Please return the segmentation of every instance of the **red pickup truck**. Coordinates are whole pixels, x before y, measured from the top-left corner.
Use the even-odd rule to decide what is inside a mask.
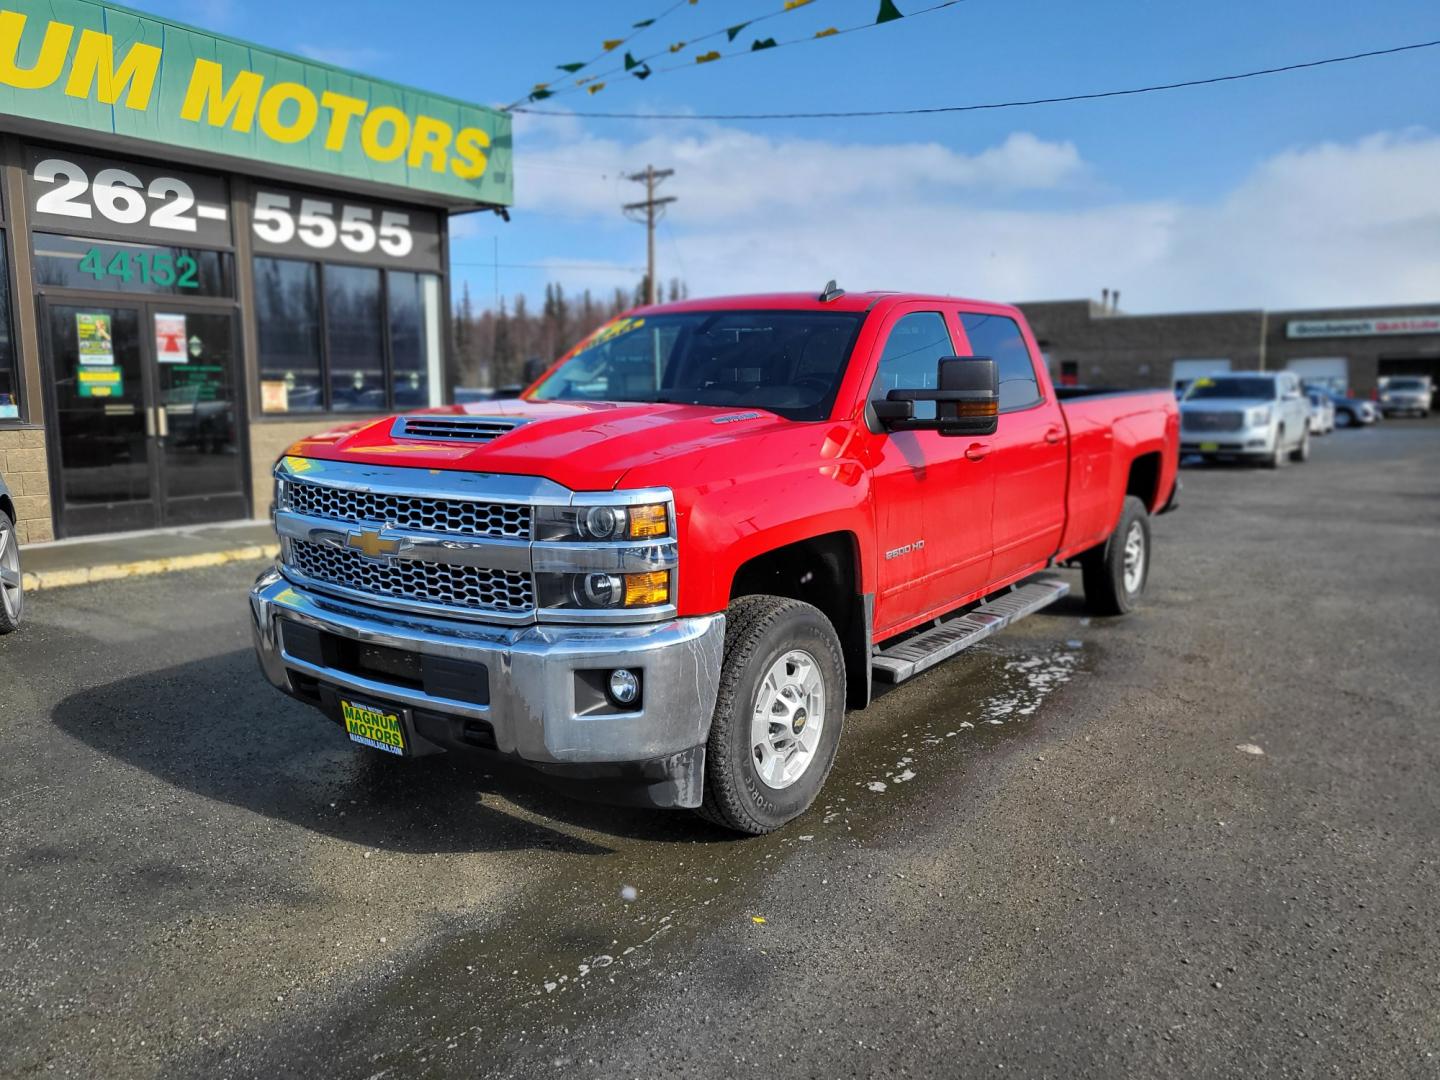
[[[1058,564],[1078,564],[1091,609],[1119,615],[1138,601],[1149,571],[1150,516],[1173,506],[1177,487],[1178,411],[1170,391],[1119,393],[1056,390],[1022,313],[1005,305],[903,293],[847,294],[831,285],[823,292],[696,300],[638,309],[593,333],[514,400],[411,413],[299,441],[277,465],[274,516],[283,554],[250,593],[257,651],[269,682],[340,721],[354,741],[405,756],[475,748],[511,757],[605,799],[692,808],[733,829],[756,834],[780,827],[812,804],[835,758],[846,710],[867,705],[874,677],[903,680],[1065,594],[1067,582],[1033,576]]]

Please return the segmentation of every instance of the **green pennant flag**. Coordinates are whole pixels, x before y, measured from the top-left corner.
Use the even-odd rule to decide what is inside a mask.
[[[647,63],[632,73],[637,79],[643,80],[649,77],[653,73]]]
[[[777,43],[773,37],[765,39],[758,39],[753,42],[751,48],[751,52],[776,47]]]
[[[529,96],[528,100],[532,102],[544,100],[553,96],[553,92],[547,89],[540,88],[532,92]]]
[[[728,37],[728,41],[733,42],[736,38],[750,23],[746,22],[728,28],[726,32]]]
[[[577,72],[586,66],[585,62],[576,62],[558,65],[558,69],[572,74]]]
[[[655,22],[654,18],[642,20],[633,24],[632,23],[633,28],[638,29],[646,28]]]
[[[900,12],[895,5],[894,0],[881,0],[878,14],[874,24],[878,25],[886,22],[904,18],[903,13]]]
[[[632,54],[627,50],[624,57],[624,68],[627,72],[639,66],[640,62],[635,60]]]

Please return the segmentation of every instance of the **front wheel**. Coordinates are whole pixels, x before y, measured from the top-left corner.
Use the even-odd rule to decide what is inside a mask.
[[[1151,532],[1150,517],[1145,503],[1136,496],[1126,496],[1116,528],[1107,541],[1085,553],[1080,558],[1086,606],[1098,615],[1119,615],[1128,613],[1137,605],[1147,583],[1150,563]]]
[[[1345,410],[1337,411],[1335,423],[1336,427],[1343,427],[1348,428],[1355,424],[1355,418],[1353,413]]]
[[[1308,461],[1310,457],[1311,447],[1311,437],[1308,428],[1303,435],[1299,444],[1290,454],[1290,459],[1292,462],[1301,463]]]
[[[698,812],[708,820],[739,832],[755,835],[773,831],[803,813],[814,802],[835,759],[843,726],[846,696],[845,668],[839,639],[829,619],[816,608],[801,601],[773,596],[746,596],[733,601],[727,612],[724,656],[717,701],[706,750],[704,797]]]
[[[1272,469],[1282,468],[1287,463],[1288,457],[1287,452],[1284,447],[1285,439],[1285,432],[1283,428],[1277,430],[1273,452],[1263,461],[1266,467]]]

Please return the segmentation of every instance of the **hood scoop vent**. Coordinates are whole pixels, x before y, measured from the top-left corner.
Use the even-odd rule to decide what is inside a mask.
[[[515,418],[447,415],[425,415],[421,416],[403,416],[397,419],[392,427],[391,434],[392,438],[434,441],[487,443],[515,429],[527,421]]]

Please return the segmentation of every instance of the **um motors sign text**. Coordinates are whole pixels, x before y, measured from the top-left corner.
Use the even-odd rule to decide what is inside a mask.
[[[124,9],[83,0],[13,0],[0,8],[0,111],[34,119],[382,183],[427,190],[476,202],[507,205],[512,199],[509,117],[499,112],[365,78],[324,65],[199,32]]]
[[[1287,323],[1287,337],[1292,339],[1311,338],[1387,336],[1423,334],[1440,334],[1440,313],[1408,316],[1383,316],[1372,318],[1311,320],[1296,320]]]

